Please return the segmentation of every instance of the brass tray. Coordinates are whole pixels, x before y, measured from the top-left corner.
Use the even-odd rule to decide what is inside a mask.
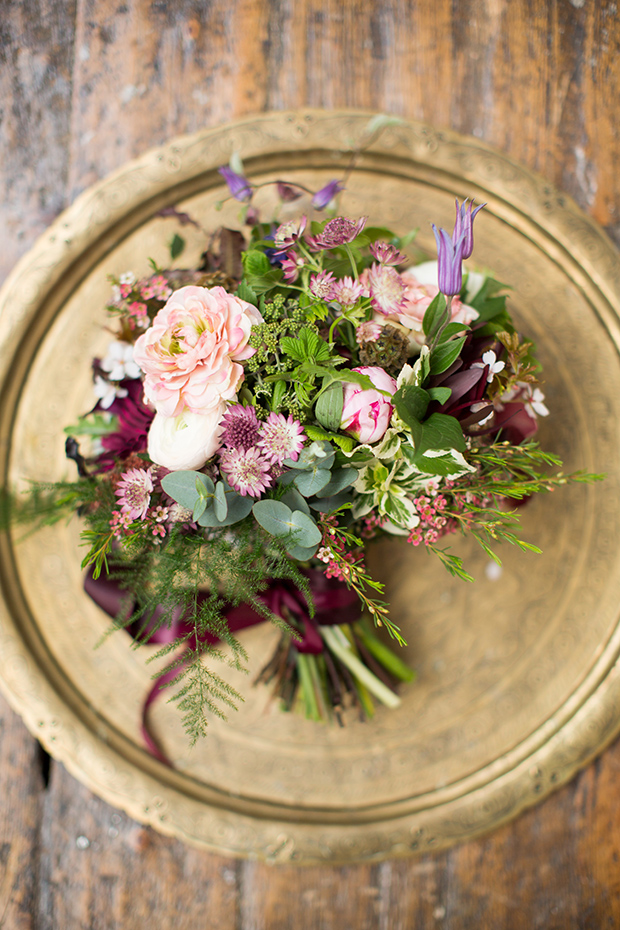
[[[398,711],[379,710],[371,723],[353,722],[343,730],[281,713],[249,677],[232,682],[246,694],[246,704],[226,722],[213,721],[207,741],[190,752],[174,707],[161,700],[152,711],[153,726],[176,767],[170,771],[144,751],[139,732],[140,707],[153,670],[120,632],[95,649],[108,621],[82,592],[78,520],[20,539],[18,531],[1,539],[0,683],[7,697],[45,747],[96,794],[159,830],[222,853],[298,862],[365,860],[441,848],[486,832],[547,795],[602,749],[620,729],[620,624],[620,493],[620,366],[618,357],[620,273],[617,253],[600,229],[569,200],[518,164],[471,139],[406,121],[387,129],[362,157],[347,186],[346,211],[403,231],[419,226],[418,243],[433,254],[432,222],[452,228],[455,195],[489,203],[476,227],[476,259],[513,287],[510,304],[517,321],[538,344],[551,416],[539,432],[544,446],[564,458],[566,468],[608,472],[604,484],[571,487],[532,501],[523,511],[524,536],[544,549],[541,557],[504,548],[503,575],[495,579],[481,550],[456,542],[477,578],[475,586],[452,580],[432,558],[397,541],[378,546],[369,556],[375,570],[387,583],[394,614],[408,635],[407,659],[419,672]],[[107,344],[102,308],[109,293],[108,273],[145,272],[149,255],[163,265],[176,221],[153,216],[171,203],[197,217],[206,229],[235,221],[238,203],[214,210],[225,191],[216,169],[238,151],[254,181],[285,177],[317,188],[345,170],[350,144],[360,137],[371,114],[305,111],[265,115],[179,139],[146,154],[87,191],[60,217],[14,270],[0,295],[2,479],[18,484],[29,478],[54,480],[74,473],[64,458],[62,429],[90,405],[90,358]],[[256,671],[275,641],[265,625],[242,634]],[[187,226],[185,263],[199,256],[205,237]]]

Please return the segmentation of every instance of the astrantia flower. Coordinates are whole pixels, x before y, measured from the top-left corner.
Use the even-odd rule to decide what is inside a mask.
[[[122,514],[127,514],[131,520],[139,519],[144,520],[147,514],[153,489],[153,481],[150,472],[144,469],[133,468],[122,474],[114,494],[118,496]]]
[[[371,244],[369,248],[375,259],[382,265],[399,265],[407,261],[407,256],[391,244],[382,241]]]
[[[303,233],[306,227],[306,217],[304,214],[298,222],[294,221],[289,221],[280,225],[275,232],[274,241],[275,248],[279,251],[286,250],[292,247],[297,240]]]
[[[356,340],[359,346],[370,342],[376,342],[382,331],[382,325],[373,321],[368,321],[359,325],[356,329]]]
[[[288,458],[296,461],[306,438],[300,423],[290,415],[286,418],[283,414],[272,412],[265,423],[261,426],[258,446],[270,462],[281,465],[284,460]]]
[[[220,466],[230,485],[242,496],[260,497],[262,493],[272,485],[272,477],[270,473],[271,463],[267,460],[256,447],[248,450],[238,449],[226,449],[221,455]]]
[[[257,418],[255,408],[251,406],[245,407],[237,403],[228,407],[227,412],[219,424],[223,429],[220,440],[223,445],[229,448],[247,450],[255,446],[258,440],[260,423]]]
[[[392,267],[374,263],[366,276],[373,308],[386,316],[398,313],[402,306],[405,292],[405,285],[397,271]]]
[[[281,267],[284,273],[284,280],[290,283],[294,282],[297,278],[299,274],[299,269],[305,265],[304,258],[293,251],[291,251],[286,253],[286,257],[281,260]]]
[[[108,376],[109,380],[118,382],[125,379],[138,379],[141,374],[140,368],[133,359],[133,345],[123,341],[114,341],[109,344],[106,356],[100,363],[100,367]]]
[[[335,278],[331,272],[322,271],[318,274],[312,275],[310,279],[309,290],[316,298],[327,301],[333,299],[334,295]]]
[[[356,222],[344,217],[336,217],[328,222],[321,233],[314,237],[308,237],[306,241],[313,251],[320,251],[324,249],[332,249],[342,245],[353,241],[360,233],[363,229],[366,223],[367,217],[362,217]]]
[[[359,281],[355,281],[350,277],[345,277],[334,283],[333,291],[333,299],[337,301],[344,308],[353,307],[361,297],[367,296],[367,292],[363,284]]]

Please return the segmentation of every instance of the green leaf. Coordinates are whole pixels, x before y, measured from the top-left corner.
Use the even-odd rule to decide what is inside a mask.
[[[284,380],[280,380],[275,382],[271,400],[271,406],[272,410],[278,412],[279,410],[287,390],[286,384]]]
[[[321,531],[312,517],[304,512],[300,510],[292,512],[292,520],[293,526],[292,535],[294,536],[295,544],[305,547],[310,547],[318,545],[322,537]]]
[[[337,494],[353,484],[357,480],[358,472],[356,468],[343,468],[334,470],[331,474],[331,478],[329,482],[316,496],[323,498],[331,497]]]
[[[215,486],[215,494],[213,502],[215,515],[218,521],[221,522],[225,520],[228,512],[228,507],[224,485],[222,481],[218,481]]]
[[[290,487],[282,497],[281,500],[293,511],[300,510],[310,515],[310,509],[307,502],[295,487]]]
[[[425,389],[411,385],[404,385],[394,394],[393,401],[397,412],[403,421],[409,425],[411,420],[418,421],[422,420],[426,412],[431,400],[429,393]]]
[[[271,270],[271,266],[269,260],[265,254],[261,251],[254,249],[243,253],[242,260],[246,275],[256,277],[260,277],[268,274]]]
[[[257,305],[258,301],[258,296],[245,280],[242,280],[237,290],[236,296],[250,304]]]
[[[208,501],[206,497],[198,497],[194,506],[192,516],[193,522],[197,522],[206,510]]]
[[[434,349],[430,355],[430,373],[433,375],[439,374],[447,370],[459,356],[465,341],[465,337],[461,337],[450,342],[441,344]]]
[[[293,544],[286,548],[288,553],[292,558],[302,561],[306,561],[313,557],[317,550],[319,544],[309,547]]]
[[[213,482],[210,478],[200,473],[196,474],[195,488],[199,498],[206,500],[213,496],[215,489]]]
[[[432,338],[439,328],[445,316],[446,302],[444,295],[440,292],[433,299],[429,305],[424,315],[423,322],[423,331],[426,336]]]
[[[193,511],[196,502],[201,496],[197,490],[197,482],[201,483],[205,490],[214,491],[213,482],[206,476],[196,471],[180,470],[169,473],[162,478],[161,483],[163,490],[175,501],[187,509]]]
[[[456,322],[451,322],[443,330],[439,339],[439,344],[442,344],[448,341],[455,335],[469,330],[470,328],[467,324]]]
[[[254,516],[257,521],[270,535],[281,538],[290,535],[295,526],[292,521],[293,511],[281,501],[266,499],[255,502],[252,508]]]
[[[315,406],[315,415],[318,422],[328,430],[337,431],[340,425],[342,415],[344,390],[341,382],[332,382],[319,396]]]
[[[322,468],[316,467],[309,471],[303,471],[299,473],[295,479],[295,484],[300,493],[305,497],[309,497],[313,496],[326,487],[330,480],[331,474],[329,468]]]
[[[432,400],[436,401],[443,405],[448,401],[452,393],[452,389],[445,387],[435,387],[427,389]]]
[[[184,251],[186,243],[182,237],[175,233],[171,240],[169,244],[169,249],[171,260],[174,261]]]
[[[423,454],[416,456],[414,460],[414,464],[419,470],[431,475],[446,476],[462,470],[460,465],[452,456],[448,451],[444,455],[431,457]]]
[[[313,425],[306,424],[303,429],[310,440],[327,440],[338,445],[344,452],[350,452],[354,449],[357,442],[353,437],[332,433],[327,431],[320,427]]]
[[[226,495],[227,513],[225,519],[219,520],[217,517],[214,506],[209,506],[203,515],[198,521],[199,525],[207,527],[224,527],[234,525],[247,517],[252,510],[254,502],[254,498],[247,496],[243,496],[231,491],[227,491]]]
[[[311,509],[321,513],[329,513],[342,507],[343,505],[351,503],[353,499],[351,492],[347,491],[343,491],[334,496],[326,498],[318,498],[310,502]]]
[[[302,471],[313,470],[317,468],[326,469],[330,470],[334,461],[335,453],[333,448],[328,441],[313,441],[311,445],[303,448],[297,460],[285,459],[283,463],[286,467]]]

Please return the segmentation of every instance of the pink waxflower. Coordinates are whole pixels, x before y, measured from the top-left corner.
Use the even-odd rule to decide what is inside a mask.
[[[380,367],[359,367],[352,370],[367,375],[375,386],[374,388],[363,388],[357,384],[345,382],[344,387],[343,407],[340,428],[354,436],[361,443],[374,443],[381,439],[387,430],[394,407],[383,392],[393,396],[397,389],[397,382]]]
[[[368,296],[368,292],[362,282],[358,281],[354,281],[352,277],[345,277],[335,282],[333,290],[333,299],[337,301],[343,308],[349,308],[354,306],[360,298]]]
[[[114,493],[119,499],[122,514],[126,514],[130,520],[144,520],[147,514],[153,489],[153,482],[151,473],[144,469],[133,468],[122,474]]]
[[[235,399],[237,389],[244,377],[241,362],[255,354],[248,342],[252,326],[262,322],[262,316],[255,307],[218,286],[210,289],[196,286],[185,286],[174,292],[155,318],[152,325],[135,343],[134,359],[146,375],[144,386],[145,396],[163,416],[176,417],[186,410],[199,414],[217,408],[224,402]]]
[[[369,290],[373,308],[380,313],[387,316],[398,313],[403,305],[405,286],[401,277],[393,267],[380,264],[373,264],[366,276],[367,285]]]
[[[356,222],[344,217],[335,217],[326,224],[322,232],[313,237],[308,237],[306,241],[312,251],[329,250],[353,241],[362,231],[366,223],[367,217],[362,217]]]
[[[282,414],[272,412],[265,423],[261,426],[258,446],[271,463],[281,465],[286,458],[296,461],[303,446],[306,437],[299,421],[293,419],[291,414],[287,418]]]
[[[263,456],[258,448],[245,449],[225,449],[221,455],[220,466],[230,485],[242,496],[260,497],[272,484],[271,465],[268,459]]]
[[[398,250],[395,246],[383,241],[372,243],[369,248],[376,261],[383,265],[402,265],[407,259],[406,255]]]
[[[310,279],[309,286],[310,291],[314,297],[323,300],[328,301],[334,298],[334,289],[337,282],[331,272],[322,271],[318,274],[312,275]]]

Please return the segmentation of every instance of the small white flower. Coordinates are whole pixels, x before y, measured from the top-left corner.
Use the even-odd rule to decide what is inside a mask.
[[[532,415],[536,414],[540,416],[545,416],[549,415],[549,410],[545,404],[544,405],[545,396],[539,388],[535,388],[532,392],[530,387],[531,396],[529,400],[525,405],[527,411]]]
[[[494,375],[502,371],[505,367],[505,361],[498,361],[496,354],[493,350],[487,350],[482,357],[482,362],[476,362],[472,363],[471,367],[483,368],[489,365],[489,371],[487,377],[487,381],[490,383],[493,379]]]
[[[137,281],[136,277],[134,273],[130,271],[124,273],[119,276],[119,284],[133,285]]]
[[[95,377],[93,388],[95,395],[99,400],[100,406],[104,409],[108,409],[117,397],[121,398],[127,396],[127,390],[109,382],[99,375]]]
[[[119,303],[122,299],[119,285],[114,284],[112,287],[112,298],[114,303]]]
[[[121,341],[114,341],[109,344],[106,356],[101,363],[101,367],[108,375],[110,381],[121,381],[126,378],[133,379],[139,378],[141,373],[141,369],[134,360],[133,355],[133,345],[129,343]]]

